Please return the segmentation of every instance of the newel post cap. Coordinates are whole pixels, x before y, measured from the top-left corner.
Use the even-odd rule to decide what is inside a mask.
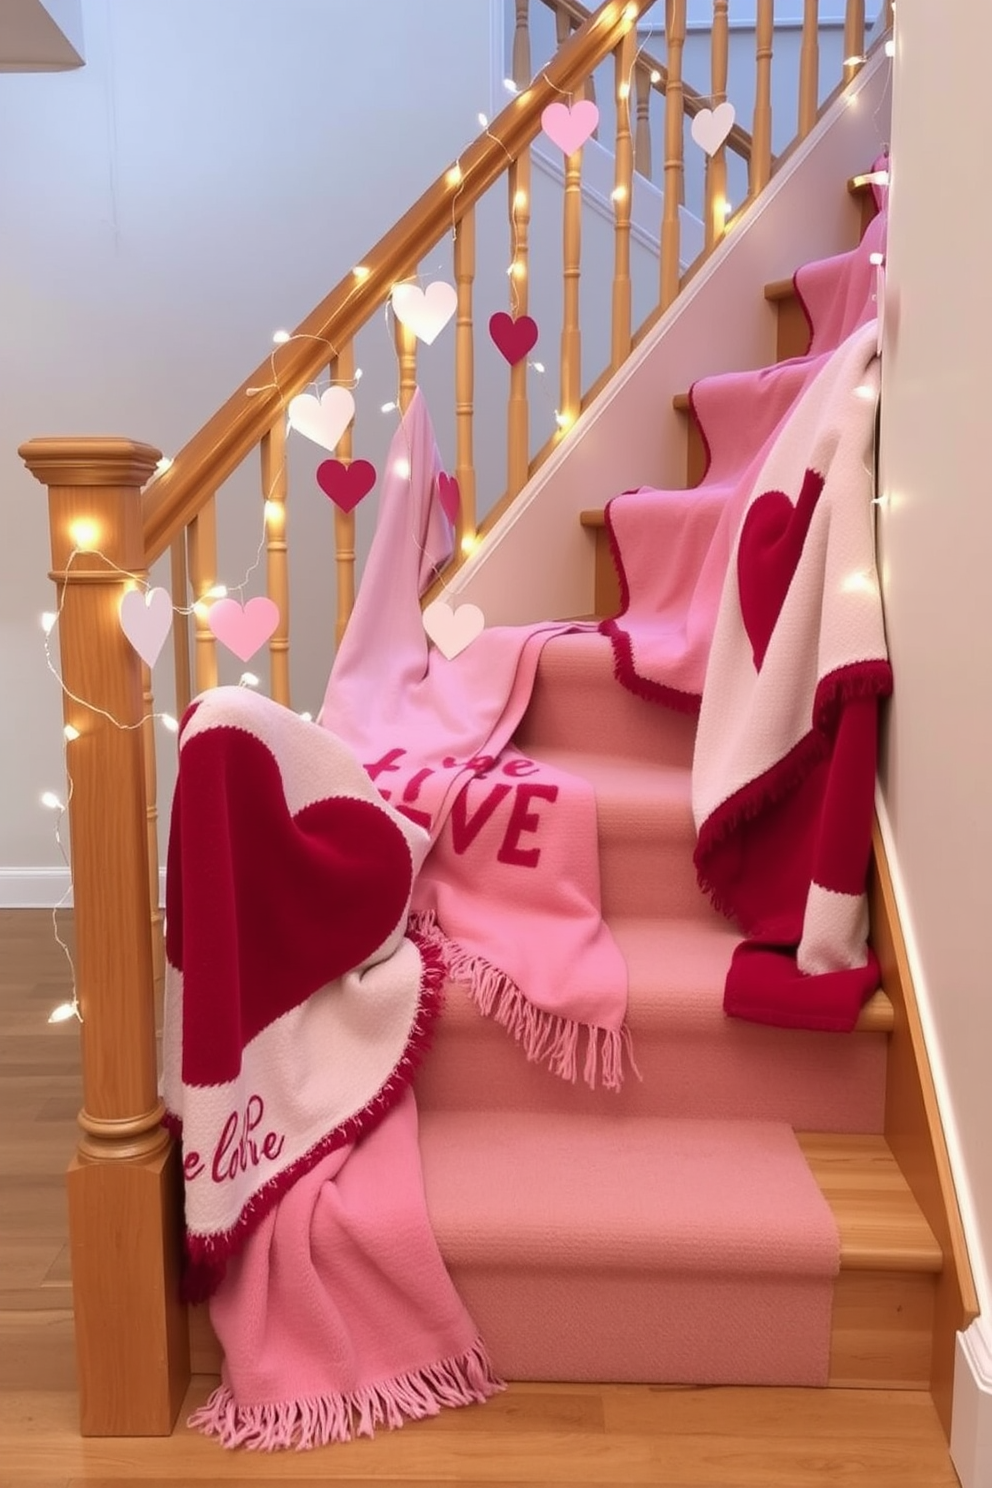
[[[45,486],[86,486],[141,487],[150,479],[162,458],[161,451],[150,445],[120,437],[106,436],[70,436],[66,437],[43,437],[30,440],[20,446],[18,452],[30,472]]]

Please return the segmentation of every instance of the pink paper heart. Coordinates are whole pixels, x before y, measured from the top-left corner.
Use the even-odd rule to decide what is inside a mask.
[[[208,625],[215,637],[243,662],[247,662],[274,633],[279,623],[280,614],[277,604],[266,596],[259,596],[249,600],[244,606],[232,598],[225,598],[215,602],[210,608]]]
[[[784,492],[776,490],[764,492],[750,506],[741,529],[737,560],[738,587],[743,622],[751,645],[755,668],[759,672],[800,559],[811,520],[824,484],[821,474],[807,469],[796,505]]]
[[[590,138],[599,122],[599,111],[597,105],[589,99],[582,99],[570,107],[557,101],[547,106],[541,114],[542,131],[567,155],[574,153]]]
[[[536,322],[528,315],[521,315],[515,319],[505,312],[497,312],[490,318],[489,325],[490,336],[497,348],[508,362],[511,367],[527,356],[538,340],[538,328]]]
[[[456,525],[460,511],[461,501],[459,484],[456,478],[441,471],[438,476],[438,498],[442,509],[452,526]]]
[[[161,651],[172,623],[173,610],[170,596],[166,590],[156,587],[144,593],[139,590],[128,591],[122,598],[119,617],[122,630],[132,646],[149,668],[154,665]]]
[[[322,461],[316,472],[317,481],[324,493],[345,513],[350,513],[374,487],[377,477],[376,468],[368,461],[359,458],[347,465],[336,459]]]

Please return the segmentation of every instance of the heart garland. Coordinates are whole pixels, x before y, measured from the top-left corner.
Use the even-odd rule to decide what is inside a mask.
[[[451,660],[475,640],[485,627],[485,619],[482,610],[474,604],[464,604],[453,610],[446,600],[438,599],[425,608],[422,615],[424,630],[430,639],[447,660]]]
[[[326,449],[333,452],[342,436],[355,416],[355,399],[347,388],[339,386],[331,386],[318,398],[311,394],[300,394],[291,399],[288,406],[289,421],[292,428]]]
[[[430,283],[424,291],[417,284],[403,283],[395,285],[391,294],[392,306],[397,319],[427,345],[431,345],[454,314],[457,307],[457,292],[451,284],[441,280]]]
[[[708,156],[713,156],[728,137],[735,122],[735,107],[728,101],[724,101],[713,110],[706,108],[700,110],[693,118],[691,128],[691,137]]]
[[[570,106],[558,101],[549,104],[542,112],[541,123],[543,133],[567,155],[574,153],[591,137],[599,122],[599,109],[591,100],[583,99]]]
[[[537,343],[539,333],[537,323],[528,315],[521,315],[515,318],[504,312],[498,312],[491,316],[489,323],[489,331],[491,339],[511,367],[526,357]]]
[[[437,478],[439,505],[452,526],[456,526],[461,506],[461,499],[460,488],[456,477],[440,472]]]
[[[124,594],[120,605],[119,618],[122,631],[136,652],[149,667],[153,667],[162,649],[172,623],[173,609],[170,595],[164,588],[156,587],[147,591],[131,590]]]
[[[243,662],[247,662],[274,633],[279,623],[280,613],[277,604],[266,596],[256,596],[243,605],[230,597],[218,600],[210,608],[208,626],[215,637]]]
[[[336,459],[324,460],[317,468],[316,479],[321,489],[338,508],[346,514],[351,512],[374,487],[377,479],[377,471],[372,463],[363,459],[354,460],[348,464]]]

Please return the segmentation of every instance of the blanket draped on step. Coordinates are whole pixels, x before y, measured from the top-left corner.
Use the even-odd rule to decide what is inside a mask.
[[[446,1274],[427,1219],[419,1160],[416,1112],[409,1083],[441,1005],[443,970],[434,952],[405,935],[412,883],[427,844],[424,832],[383,802],[358,762],[334,736],[245,688],[218,688],[196,701],[183,722],[168,860],[163,1094],[170,1126],[182,1142],[186,1203],[186,1290],[192,1301],[211,1297],[211,1317],[225,1356],[222,1384],[191,1422],[229,1446],[308,1446],[346,1438],[489,1396],[496,1387],[481,1343]]]
[[[624,961],[601,918],[595,799],[591,785],[548,762],[525,758],[509,744],[529,700],[541,647],[567,626],[490,627],[450,661],[427,639],[419,599],[432,570],[424,558],[441,465],[426,404],[419,391],[406,411],[387,457],[375,536],[351,620],[335,659],[319,721],[349,743],[386,800],[429,832],[431,847],[414,889],[415,924],[444,957],[451,980],[465,984],[482,1012],[493,1017],[519,1041],[526,1055],[564,1078],[618,1089],[623,1075],[627,978]]]
[[[813,332],[808,356],[760,370],[710,378],[692,388],[693,409],[707,443],[708,469],[700,487],[678,492],[644,488],[613,499],[606,516],[622,591],[622,611],[600,627],[612,638],[618,681],[640,696],[700,715],[693,766],[693,799],[698,838],[696,862],[701,884],[750,937],[738,948],[727,981],[724,1007],[731,1014],[786,1026],[839,1030],[852,1028],[864,999],[878,986],[878,964],[866,944],[867,914],[864,893],[872,820],[878,700],[892,690],[874,556],[872,495],[877,376],[873,257],[884,247],[885,219],[878,216],[854,252],[801,269],[795,280]]]

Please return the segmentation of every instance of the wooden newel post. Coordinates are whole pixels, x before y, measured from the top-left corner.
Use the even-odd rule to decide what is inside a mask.
[[[165,1435],[172,1429],[189,1377],[187,1316],[178,1291],[181,1201],[178,1151],[160,1124],[162,1110],[157,1093],[143,727],[143,664],[119,627],[119,605],[132,582],[120,570],[141,574],[144,568],[140,491],[161,456],[152,447],[117,438],[34,439],[19,450],[34,476],[48,487],[53,571],[61,609],[58,627],[66,722],[79,731],[67,754],[73,787],[69,806],[83,1078],[80,1143],[68,1171],[69,1218],[82,1432],[87,1435]]]

